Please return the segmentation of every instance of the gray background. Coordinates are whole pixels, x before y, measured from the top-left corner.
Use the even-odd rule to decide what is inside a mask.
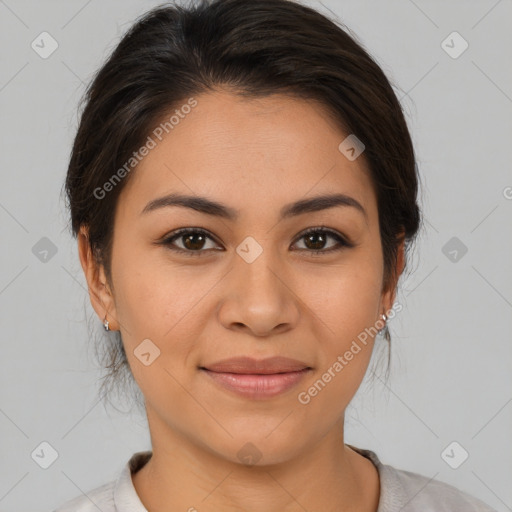
[[[439,479],[481,498],[499,511],[512,510],[512,371],[512,306],[511,237],[512,193],[511,152],[512,120],[512,5],[510,0],[440,1],[401,0],[368,2],[328,0],[308,3],[326,14],[331,10],[350,28],[388,74],[405,109],[416,148],[423,185],[421,201],[427,224],[410,262],[411,273],[403,278],[397,299],[405,308],[389,325],[393,337],[390,381],[366,379],[347,412],[346,443],[375,450],[384,463]],[[2,338],[0,365],[0,511],[52,510],[64,501],[115,478],[133,452],[150,448],[146,419],[137,412],[127,413],[104,407],[97,397],[99,377],[86,320],[100,333],[102,328],[90,305],[76,247],[67,230],[67,216],[60,195],[77,121],[77,105],[85,85],[135,17],[161,2],[137,0],[91,0],[53,1],[0,0],[0,107],[1,111],[0,194],[0,315]],[[469,453],[469,458],[455,470],[441,457],[445,448],[455,440]],[[43,470],[30,455],[45,440],[59,453],[56,462]],[[60,46],[45,60],[30,45],[42,31],[48,31]],[[441,45],[456,30],[470,45],[458,58],[452,58]],[[50,239],[58,251],[42,262],[37,251],[43,237]],[[386,354],[377,350],[371,367],[382,368]],[[453,460],[460,458],[461,448],[455,448]],[[454,40],[452,52],[462,47]],[[456,262],[449,251],[458,250]]]

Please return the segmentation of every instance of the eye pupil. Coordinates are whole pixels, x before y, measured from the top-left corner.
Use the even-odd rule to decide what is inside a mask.
[[[306,241],[306,246],[311,249],[313,250],[317,250],[322,248],[325,243],[325,236],[320,232],[314,232],[316,233],[311,233],[307,235],[306,236],[306,240],[309,241],[313,240],[313,247],[310,247]],[[315,242],[314,239],[320,239],[320,241]]]
[[[184,242],[184,246],[188,249],[194,250],[201,249],[204,244],[205,238],[203,234],[199,233],[195,233],[193,234],[183,235]],[[195,238],[197,243],[197,239],[200,239],[199,246],[194,246],[194,241],[192,241],[192,247],[189,243],[191,239],[194,240]]]

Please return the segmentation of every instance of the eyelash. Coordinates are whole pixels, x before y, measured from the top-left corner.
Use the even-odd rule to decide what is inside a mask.
[[[185,235],[194,234],[201,234],[215,241],[210,235],[209,232],[201,228],[182,228],[172,233],[162,241],[160,243],[172,251],[193,257],[199,257],[208,250],[200,250],[194,251],[178,248],[172,245],[175,240]],[[300,234],[297,241],[311,234],[316,234],[320,233],[329,235],[337,241],[338,245],[333,248],[322,250],[318,250],[300,249],[300,251],[307,251],[315,255],[320,255],[334,252],[355,246],[336,232],[323,226],[318,226],[320,227],[311,228]]]

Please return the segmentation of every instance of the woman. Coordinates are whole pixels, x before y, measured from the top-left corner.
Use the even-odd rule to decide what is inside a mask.
[[[346,31],[312,9],[288,0],[219,0],[190,7],[163,6],[146,14],[127,33],[90,85],[72,153],[66,183],[73,229],[92,304],[105,329],[114,333],[121,360],[111,367],[128,369],[143,394],[153,450],[134,454],[117,479],[63,505],[58,511],[247,511],[284,512],[324,510],[372,512],[413,511],[491,511],[484,503],[452,486],[382,464],[374,452],[344,443],[344,412],[363,380],[378,334],[391,341],[386,322],[400,306],[394,304],[398,280],[406,265],[406,255],[422,223],[417,202],[418,178],[413,147],[401,107],[380,67]]]

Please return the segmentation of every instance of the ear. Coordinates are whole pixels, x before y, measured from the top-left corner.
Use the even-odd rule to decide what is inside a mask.
[[[403,231],[399,236],[400,241],[397,250],[396,262],[394,267],[392,270],[392,277],[389,284],[386,289],[384,289],[381,301],[384,312],[390,311],[394,303],[396,295],[396,289],[398,281],[404,269],[405,263],[405,236]]]
[[[78,236],[78,248],[81,265],[87,281],[90,300],[93,307],[101,321],[103,323],[105,316],[109,322],[109,326],[110,330],[119,330],[119,325],[116,312],[114,297],[108,284],[103,266],[97,262],[92,253],[88,235],[88,230],[85,226],[81,226]]]

